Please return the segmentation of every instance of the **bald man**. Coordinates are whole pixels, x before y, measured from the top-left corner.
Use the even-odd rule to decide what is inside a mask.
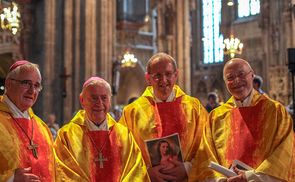
[[[223,71],[223,76],[227,89],[232,96],[227,102],[210,113],[209,117],[209,121],[205,127],[203,138],[201,144],[202,148],[196,156],[197,165],[193,166],[191,174],[193,181],[226,181],[230,182],[235,181],[295,181],[289,178],[290,173],[293,149],[293,139],[292,120],[285,107],[278,102],[258,93],[253,87],[254,72],[248,62],[242,59],[236,58],[226,62]],[[210,160],[213,161],[227,168],[232,164],[234,160],[238,160],[252,167],[254,170],[241,170],[234,168],[237,176],[227,178],[214,172],[207,167]]]

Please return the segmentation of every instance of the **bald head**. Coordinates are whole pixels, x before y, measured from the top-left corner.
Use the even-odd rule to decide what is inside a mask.
[[[237,65],[243,67],[248,67],[250,71],[251,70],[253,71],[252,67],[250,65],[246,60],[239,58],[234,58],[225,63],[223,71],[223,77],[225,78],[224,76],[226,75],[224,74],[226,69],[229,67],[234,66],[232,65]]]
[[[253,86],[254,72],[252,68],[249,63],[245,60],[240,58],[234,58],[227,62],[224,66],[223,73],[223,77],[227,88],[230,93],[235,99],[239,100],[243,100],[248,97],[253,89]]]

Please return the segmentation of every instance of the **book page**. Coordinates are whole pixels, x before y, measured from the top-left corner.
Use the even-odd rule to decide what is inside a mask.
[[[234,160],[230,168],[229,169],[221,165],[220,165],[217,163],[211,161],[208,167],[222,174],[227,177],[232,177],[237,175],[234,171],[234,167],[236,167],[241,170],[245,170],[246,171],[254,169],[252,168],[246,164],[238,160]]]
[[[222,174],[227,177],[232,177],[237,175],[235,172],[230,169],[227,168],[216,163],[211,161],[208,167]]]

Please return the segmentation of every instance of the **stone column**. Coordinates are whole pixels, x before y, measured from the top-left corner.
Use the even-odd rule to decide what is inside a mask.
[[[101,0],[98,5],[97,26],[98,31],[97,32],[98,39],[97,44],[97,61],[96,59],[97,68],[96,70],[98,75],[102,77],[106,80],[111,84],[112,74],[112,64],[114,57],[115,53],[114,53],[116,30],[116,13],[115,0]]]
[[[81,60],[81,55],[83,55],[81,52],[81,47],[85,44],[81,43],[82,39],[81,34],[82,34],[82,30],[81,24],[83,20],[82,21],[81,14],[81,0],[75,0],[75,11],[74,9],[75,14],[72,16],[75,18],[74,29],[74,38],[73,43],[74,41],[73,50],[74,50],[73,55],[74,56],[73,63],[74,64],[72,81],[74,85],[72,87],[74,91],[73,95],[74,105],[74,109],[77,110],[80,106],[79,99],[79,95],[82,88],[82,84],[85,80],[83,75],[84,71],[81,70],[85,69],[85,64],[86,64],[84,60]],[[81,63],[84,62],[84,64]]]
[[[191,86],[190,49],[190,29],[189,14],[190,10],[189,5],[189,1],[175,0],[170,0],[168,1],[160,1],[158,5],[158,26],[157,31],[158,51],[165,52],[169,54],[175,58],[177,62],[179,70],[178,84],[186,93],[190,94],[191,90]]]
[[[42,110],[43,112],[43,116],[48,116],[49,113],[53,112],[53,104],[56,107],[59,107],[54,104],[58,104],[59,103],[54,103],[54,88],[52,83],[55,78],[55,74],[51,73],[55,70],[54,64],[55,66],[55,48],[56,44],[55,40],[56,34],[56,18],[55,6],[56,8],[55,0],[46,0],[45,3],[45,19],[44,24],[45,22],[44,43],[44,55],[45,53],[43,66],[44,66],[42,78],[43,89],[42,93],[43,97],[43,103],[42,108],[47,108]]]
[[[176,45],[174,48],[176,55],[176,59],[178,63],[179,69],[179,77],[178,82],[181,88],[183,88],[186,93],[189,94],[191,93],[191,82],[190,53],[190,31],[189,12],[190,10],[189,5],[189,1],[185,1],[177,0],[176,3],[177,20],[176,25]]]
[[[65,85],[66,92],[66,96],[64,99],[64,108],[62,108],[64,111],[64,115],[65,121],[69,121],[71,118],[73,111],[74,113],[73,104],[73,94],[76,90],[72,90],[73,80],[72,81],[74,72],[72,71],[73,67],[73,48],[72,50],[73,44],[73,24],[75,20],[75,17],[73,13],[73,8],[74,4],[73,0],[65,0],[64,3],[64,25],[62,25],[64,28],[63,36],[64,40],[64,52],[63,57],[64,65],[63,74],[61,78]]]
[[[97,38],[97,30],[98,32],[97,25],[97,15],[96,13],[97,1],[87,0],[85,1],[86,5],[85,10],[86,8],[85,15],[85,66],[85,79],[86,79],[92,76],[96,75],[96,70],[97,50],[97,46],[96,42]]]

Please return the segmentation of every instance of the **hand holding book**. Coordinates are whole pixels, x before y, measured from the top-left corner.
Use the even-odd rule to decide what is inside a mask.
[[[225,168],[226,167],[220,165],[216,163],[211,161],[208,167],[222,174],[227,177],[231,177],[239,175],[238,174],[234,172],[234,167],[238,168],[236,169],[247,171],[247,170],[251,170],[254,168],[252,168],[246,164],[238,160],[234,160],[230,168],[231,169]]]

